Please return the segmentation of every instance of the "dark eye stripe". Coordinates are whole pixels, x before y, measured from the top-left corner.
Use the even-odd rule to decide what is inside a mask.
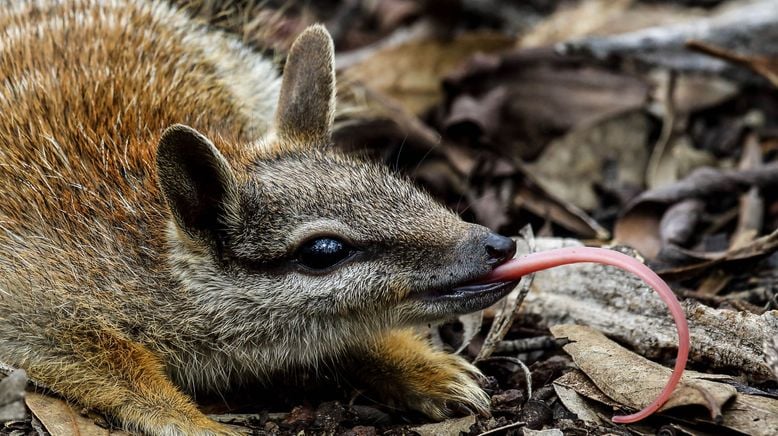
[[[316,270],[326,269],[335,265],[350,256],[353,252],[352,248],[339,239],[328,237],[311,240],[305,243],[298,250],[297,255],[297,259],[299,263],[309,268]]]

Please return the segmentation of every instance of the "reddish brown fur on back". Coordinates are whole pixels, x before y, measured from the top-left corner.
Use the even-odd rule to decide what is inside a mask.
[[[78,279],[90,293],[90,278],[100,285],[101,277],[127,275],[126,292],[131,292],[135,271],[148,266],[158,270],[164,262],[157,258],[163,247],[167,214],[153,172],[155,147],[163,129],[174,123],[187,123],[207,134],[227,157],[238,163],[251,160],[254,153],[245,144],[260,137],[269,128],[278,88],[276,75],[267,65],[255,67],[260,58],[240,46],[238,42],[209,31],[163,3],[150,3],[138,0],[13,2],[0,7],[0,200],[0,245],[9,249],[0,265],[23,277],[26,268],[29,281],[57,282],[57,275],[71,275],[68,269],[92,271],[89,276]],[[47,277],[40,277],[40,260],[60,264],[48,270]],[[236,98],[235,92],[254,90],[256,102]],[[251,72],[264,72],[263,77],[251,77]]]

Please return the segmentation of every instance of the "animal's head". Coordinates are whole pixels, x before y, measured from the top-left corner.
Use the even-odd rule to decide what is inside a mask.
[[[510,257],[516,249],[512,240],[495,234],[482,226],[466,223],[409,182],[380,165],[347,157],[329,148],[335,100],[332,40],[322,26],[313,26],[297,38],[286,63],[276,117],[276,129],[249,164],[231,164],[210,140],[187,126],[173,126],[162,135],[157,156],[159,183],[173,215],[173,258],[181,278],[213,312],[246,319],[253,316],[263,325],[291,323],[308,331],[339,323],[365,328],[424,322],[482,309],[505,295],[511,285],[467,286]]]

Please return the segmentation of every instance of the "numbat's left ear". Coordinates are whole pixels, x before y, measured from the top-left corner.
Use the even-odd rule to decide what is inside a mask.
[[[192,237],[203,239],[212,238],[221,226],[228,212],[236,203],[237,182],[227,161],[210,140],[192,128],[184,125],[175,125],[168,128],[163,134],[159,142],[156,159],[159,184],[178,226]]]
[[[285,145],[295,147],[313,147],[327,145],[330,141],[335,109],[335,90],[334,49],[332,39],[323,25],[313,25],[305,30],[295,41],[288,55],[284,71],[281,89],[276,116],[276,126],[279,139]]]

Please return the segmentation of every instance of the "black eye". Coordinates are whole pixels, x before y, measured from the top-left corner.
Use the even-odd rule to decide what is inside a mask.
[[[337,264],[351,255],[354,251],[346,244],[338,239],[327,237],[312,240],[307,242],[298,249],[297,256],[299,263],[309,268],[317,270],[325,269]]]

